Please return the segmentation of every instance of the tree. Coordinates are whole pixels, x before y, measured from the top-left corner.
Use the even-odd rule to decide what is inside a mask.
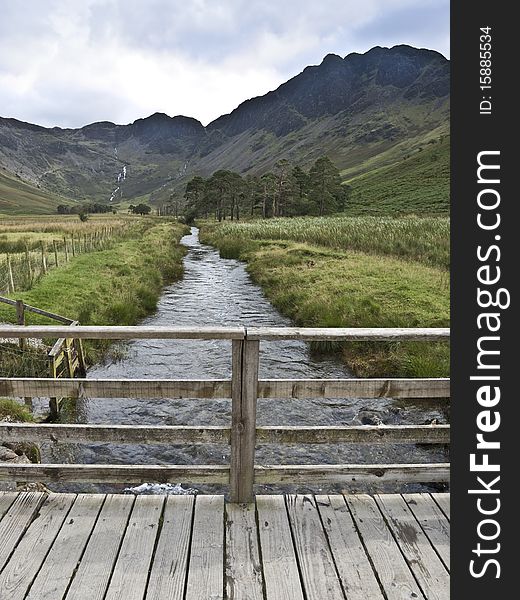
[[[184,196],[186,210],[195,213],[203,212],[204,206],[204,200],[206,189],[206,180],[199,176],[194,176],[186,185]]]
[[[246,207],[251,217],[254,217],[255,212],[262,204],[262,186],[259,177],[248,174],[244,179],[243,188],[244,189],[243,194],[244,210]]]
[[[276,184],[277,182],[276,177],[273,173],[268,173],[264,174],[261,178],[262,194],[262,218],[267,218],[271,216],[270,209],[274,203],[273,199],[276,193]]]
[[[332,161],[326,155],[317,159],[309,172],[309,195],[313,208],[313,212],[321,216],[325,214],[339,210],[344,205],[344,190],[341,185],[341,180],[339,171]]]
[[[141,203],[136,206],[132,206],[132,212],[135,214],[146,215],[150,213],[151,212],[151,208],[150,206],[143,203]]]

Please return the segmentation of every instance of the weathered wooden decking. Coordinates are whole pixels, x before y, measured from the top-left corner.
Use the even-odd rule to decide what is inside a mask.
[[[277,600],[347,600],[409,599],[446,600],[449,596],[449,494],[328,495],[256,496],[256,504],[242,505],[225,503],[222,496],[136,496],[126,495],[14,493],[0,493],[0,600],[169,600],[260,599]]]

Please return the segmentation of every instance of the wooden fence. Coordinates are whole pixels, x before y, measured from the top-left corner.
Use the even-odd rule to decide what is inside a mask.
[[[110,248],[116,240],[125,233],[125,227],[105,227],[86,233],[66,234],[59,238],[28,244],[22,252],[6,252],[0,255],[0,291],[8,294],[29,289],[43,276],[50,270],[68,263],[73,258],[81,254]]]
[[[81,340],[69,336],[73,331],[69,331],[68,337],[59,337],[47,354],[49,374],[50,378],[57,378],[67,376],[71,378],[78,376],[84,377],[86,373],[86,363]],[[78,326],[79,322],[57,314],[26,304],[21,300],[13,300],[0,295],[0,302],[15,307],[18,325],[25,326],[27,312],[36,314],[72,327]],[[62,397],[50,396],[49,405],[51,418],[57,418]],[[22,350],[25,346],[25,337],[19,337],[19,345]],[[25,396],[27,404],[31,404],[31,396]]]
[[[240,327],[114,327],[76,326],[74,336],[78,339],[171,339],[230,340],[232,348],[232,378],[222,380],[62,379],[0,378],[0,396],[15,398],[61,396],[75,398],[85,395],[98,398],[122,397],[137,398],[231,398],[231,423],[229,427],[211,426],[160,426],[28,424],[0,423],[0,440],[52,441],[65,443],[98,442],[153,444],[191,444],[222,443],[231,445],[231,465],[142,465],[60,464],[0,465],[0,480],[143,483],[148,482],[178,482],[229,484],[231,500],[237,502],[252,501],[254,484],[277,483],[305,484],[397,482],[445,482],[449,480],[449,464],[389,464],[255,465],[255,448],[257,444],[373,443],[449,444],[449,425],[368,426],[282,426],[258,427],[256,423],[257,398],[295,399],[306,398],[381,398],[448,399],[450,395],[449,379],[258,379],[260,343],[266,340],[346,341],[445,341],[449,339],[449,329],[335,329]],[[67,337],[70,330],[62,326],[0,326],[0,337],[29,338]]]

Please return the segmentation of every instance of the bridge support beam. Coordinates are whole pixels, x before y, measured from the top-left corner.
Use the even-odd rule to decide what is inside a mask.
[[[259,359],[259,341],[246,340],[232,340],[232,423],[231,446],[230,491],[230,501],[237,503],[248,503],[253,501],[254,470],[256,435],[256,417]]]

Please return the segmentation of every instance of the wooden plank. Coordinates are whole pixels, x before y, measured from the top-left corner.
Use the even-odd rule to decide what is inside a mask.
[[[258,380],[259,356],[259,342],[237,341],[233,344],[232,362],[233,366],[232,401],[231,455],[230,474],[230,494],[233,502],[249,503],[253,500],[254,465],[256,437],[256,415]]]
[[[80,494],[75,501],[46,558],[25,600],[52,600],[61,599],[64,595],[91,534],[105,497],[101,494]]]
[[[373,498],[367,495],[347,495],[345,499],[350,509],[364,546],[388,600],[416,600],[425,598],[420,589],[408,565],[400,551]]]
[[[67,600],[103,600],[118,552],[127,526],[127,522],[134,502],[134,496],[120,495],[108,495],[103,506],[74,578],[67,594]]]
[[[280,495],[257,496],[256,501],[257,507],[259,532],[266,596],[266,600],[304,600],[298,568],[284,497]]]
[[[185,600],[216,600],[223,599],[224,589],[223,573],[224,569],[224,500],[223,496],[200,495],[196,497],[192,534],[191,550]]]
[[[16,499],[18,495],[16,492],[0,492],[0,521],[4,515]]]
[[[38,518],[33,521],[16,548],[9,561],[0,575],[0,588],[2,595],[11,600],[23,600],[35,576],[38,572],[76,497],[74,494],[51,494],[39,510]]]
[[[127,443],[138,444],[203,444],[208,443],[229,444],[230,436],[230,428],[214,426],[199,427],[195,426],[148,426],[79,424],[75,425],[56,424],[0,423],[0,439],[4,441],[50,441],[56,443],[112,443],[123,444]]]
[[[262,398],[291,398],[295,399],[310,398],[410,398],[416,399],[450,398],[450,378],[382,379],[352,379],[259,379],[258,396]]]
[[[44,493],[32,493],[26,492],[19,494],[6,513],[0,522],[0,570],[3,568],[19,540],[24,534],[26,529],[37,514],[38,509],[45,498]]]
[[[194,502],[194,496],[167,496],[160,535],[153,562],[146,596],[146,600],[183,600],[186,580]]]
[[[449,328],[320,328],[286,327],[247,327],[247,340],[285,340],[328,341],[402,341],[406,340],[423,341],[440,341],[449,340],[450,332]]]
[[[231,380],[156,380],[60,378],[56,381],[49,378],[0,378],[0,394],[5,397],[48,397],[54,395],[73,398],[85,396],[91,398],[231,398]],[[260,380],[258,384],[258,397],[267,398],[291,398],[295,399],[310,398],[412,398],[417,399],[450,398],[450,379],[395,380],[363,379],[323,380]],[[55,361],[57,367],[63,359],[62,354]]]
[[[450,519],[450,510],[451,506],[450,501],[450,493],[432,493],[431,495],[446,516],[449,521]]]
[[[231,398],[231,380],[162,380],[98,379],[62,378],[58,379],[44,378],[0,378],[0,396],[5,397],[45,397],[56,396],[72,398],[88,397],[93,398],[169,398],[173,399],[194,398]]]
[[[419,493],[421,494],[405,494],[403,496],[409,508],[412,512],[426,535],[443,562],[448,571],[450,570],[450,524],[443,513],[429,494]]]
[[[116,563],[105,600],[143,600],[147,583],[150,564],[158,531],[159,522],[164,504],[164,497],[152,495],[137,496]]]
[[[255,470],[255,483],[259,484],[274,483],[299,483],[303,484],[332,483],[375,483],[379,482],[386,483],[415,482],[445,482],[449,480],[449,464],[445,463],[438,464],[403,464],[393,465],[387,464],[365,465],[331,464],[317,465],[256,465]]]
[[[357,443],[376,444],[397,443],[408,444],[412,443],[433,444],[447,444],[450,440],[450,425],[444,425],[395,425],[368,426],[308,426],[258,427],[257,432],[257,442],[264,444],[290,444]]]
[[[148,482],[167,483],[171,482],[180,483],[220,483],[227,484],[229,480],[229,467],[217,465],[100,465],[92,464],[88,465],[66,464],[20,464],[0,463],[0,481],[48,481],[61,482],[66,481],[83,482],[142,483]]]
[[[387,522],[395,537],[397,542],[418,582],[427,600],[446,600],[450,594],[450,586],[449,575],[446,569],[402,497],[398,495],[382,494],[375,497],[376,501],[383,513]]]
[[[316,496],[316,502],[342,584],[346,597],[350,600],[384,600],[379,584],[358,534],[351,515],[343,497],[339,495],[323,496]]]
[[[233,598],[245,600],[263,600],[263,586],[262,569],[259,556],[258,535],[255,517],[255,503],[245,504],[227,503],[225,513],[226,549],[225,577],[227,598]]]
[[[344,600],[344,596],[329,546],[321,522],[314,497],[305,495],[286,495],[287,509],[291,526],[304,589],[307,598],[318,598],[322,600]]]
[[[74,330],[74,338],[81,339],[203,339],[207,340],[224,339],[244,339],[245,331],[243,327],[212,327],[148,326],[76,326]],[[28,326],[24,327],[12,325],[1,325],[0,330],[0,337],[11,338],[39,338],[70,337],[70,328],[62,326]]]

